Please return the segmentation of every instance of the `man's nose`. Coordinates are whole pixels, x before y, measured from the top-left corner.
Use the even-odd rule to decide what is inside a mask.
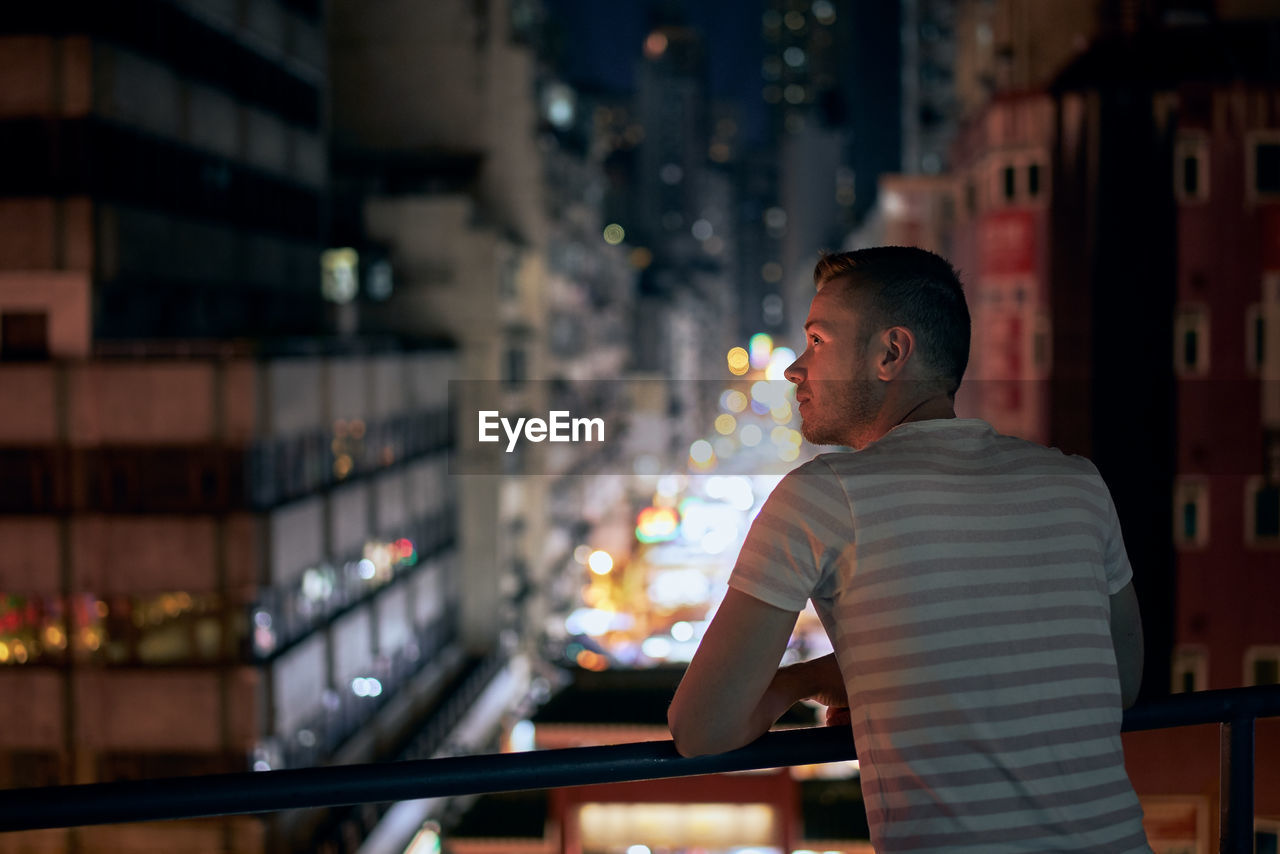
[[[804,378],[805,374],[801,363],[805,355],[801,354],[784,371],[784,376],[788,381],[798,385]]]

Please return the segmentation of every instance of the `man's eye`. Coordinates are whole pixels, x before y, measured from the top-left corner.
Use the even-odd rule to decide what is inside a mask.
[[[810,335],[810,341],[814,344],[820,343],[820,339],[815,335]]]

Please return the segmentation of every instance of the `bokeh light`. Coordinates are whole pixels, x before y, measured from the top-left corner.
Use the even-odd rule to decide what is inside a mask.
[[[747,396],[741,391],[734,389],[729,389],[722,393],[720,400],[720,404],[721,408],[731,413],[740,413],[745,410],[749,402]]]
[[[614,562],[612,556],[608,553],[602,550],[594,550],[588,557],[587,564],[590,570],[597,575],[606,575],[614,568]]]
[[[749,345],[750,352],[749,361],[752,368],[759,369],[765,369],[768,365],[773,349],[773,337],[766,333],[756,333],[750,338]]]

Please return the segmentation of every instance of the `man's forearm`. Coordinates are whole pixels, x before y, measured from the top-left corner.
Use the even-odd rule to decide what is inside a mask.
[[[826,705],[847,706],[843,682],[834,654],[786,666],[778,669],[758,703],[743,723],[740,731],[721,733],[721,742],[705,752],[723,752],[748,744],[766,732],[794,705],[804,699],[813,699]]]

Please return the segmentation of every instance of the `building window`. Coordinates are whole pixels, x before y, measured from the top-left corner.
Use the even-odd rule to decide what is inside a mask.
[[[1273,130],[1250,132],[1246,140],[1246,193],[1250,201],[1280,199],[1280,132]]]
[[[1248,479],[1246,486],[1246,541],[1255,544],[1280,544],[1280,485],[1266,482],[1261,476],[1253,476]]]
[[[1254,850],[1256,854],[1277,854],[1280,850],[1280,821],[1261,819],[1255,819],[1255,845]]]
[[[1006,203],[1010,203],[1014,201],[1017,195],[1016,176],[1016,170],[1014,166],[1010,165],[1003,168],[1002,185],[1002,195],[1003,199]]]
[[[517,386],[523,384],[527,377],[526,355],[523,347],[513,345],[506,350],[503,368],[503,378],[506,385],[511,386]]]
[[[11,312],[7,311],[0,315],[0,359],[44,359],[49,357],[48,328],[48,316],[46,312]]]
[[[1280,683],[1280,646],[1251,646],[1246,650],[1244,664],[1244,686],[1272,685]]]
[[[1208,684],[1207,674],[1208,656],[1204,647],[1197,645],[1179,645],[1174,652],[1173,659],[1171,693],[1188,693],[1207,690]]]
[[[1259,195],[1266,194],[1280,194],[1280,141],[1256,142],[1254,150],[1254,189]]]
[[[1178,311],[1175,321],[1175,370],[1179,376],[1205,376],[1209,371],[1209,327],[1207,311],[1200,307],[1184,307]]]
[[[1027,168],[1027,194],[1029,198],[1034,199],[1040,195],[1040,179],[1041,169],[1040,164],[1032,162]]]
[[[1206,137],[1199,134],[1184,134],[1179,137],[1174,147],[1174,175],[1175,195],[1178,200],[1184,202],[1198,202],[1208,199],[1208,146]]]
[[[1201,547],[1207,544],[1209,539],[1209,518],[1208,511],[1209,491],[1207,485],[1201,481],[1189,479],[1180,481],[1175,485],[1174,518],[1175,544],[1185,547]]]

